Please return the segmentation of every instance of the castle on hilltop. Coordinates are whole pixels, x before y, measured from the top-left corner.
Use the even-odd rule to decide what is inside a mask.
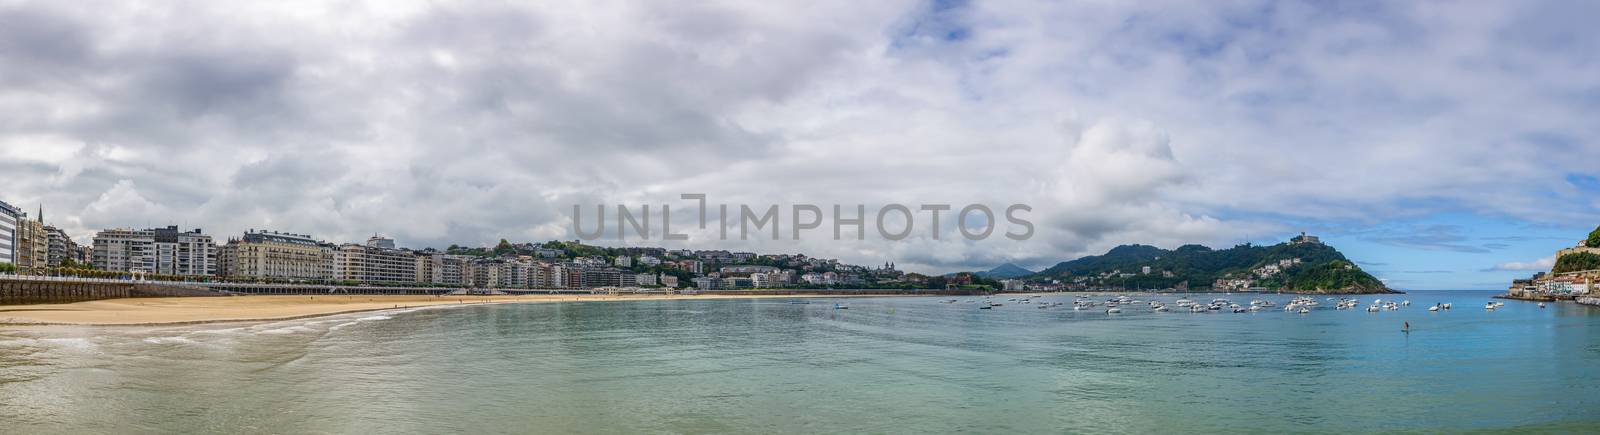
[[[1303,231],[1299,236],[1290,239],[1290,244],[1321,244],[1320,239],[1316,236],[1312,236],[1308,235]]]

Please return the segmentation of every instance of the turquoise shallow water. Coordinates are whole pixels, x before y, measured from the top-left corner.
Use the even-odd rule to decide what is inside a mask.
[[[835,310],[831,299],[800,306],[772,300],[612,302],[498,305],[355,314],[285,322],[150,328],[68,328],[0,330],[0,433],[998,433],[1349,432],[1503,430],[1600,432],[1600,310],[1562,302],[1543,309],[1515,300],[1493,313],[1481,308],[1492,292],[1418,292],[1400,296],[1415,305],[1397,312],[1336,311],[1326,302],[1313,313],[1154,313],[1140,306],[1119,314],[1070,310],[1071,296],[1047,296],[1037,300],[1069,302],[1049,310],[1013,303],[989,311],[929,298],[848,299],[849,310]],[[1452,301],[1454,310],[1429,314],[1424,306]],[[1290,296],[1264,296],[1281,304]]]

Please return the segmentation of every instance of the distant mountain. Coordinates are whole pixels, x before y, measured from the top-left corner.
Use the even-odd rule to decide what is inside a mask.
[[[1250,279],[1251,286],[1294,292],[1319,293],[1381,293],[1392,292],[1379,280],[1362,270],[1332,247],[1318,243],[1281,244],[1269,246],[1243,245],[1217,251],[1201,245],[1185,245],[1172,251],[1145,245],[1125,245],[1114,248],[1104,255],[1088,256],[1058,264],[1029,277],[1043,279],[1058,279],[1065,283],[1079,283],[1096,287],[1135,289],[1162,289],[1186,286],[1191,289],[1209,289],[1217,279]],[[1266,276],[1260,272],[1275,267],[1281,269]]]
[[[1010,279],[1032,275],[1036,272],[1021,267],[1011,263],[1006,263],[986,271],[978,272],[974,274],[985,278],[1000,279]]]

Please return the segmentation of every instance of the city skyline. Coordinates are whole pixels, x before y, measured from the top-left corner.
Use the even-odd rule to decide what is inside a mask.
[[[202,228],[219,241],[252,228],[308,234],[341,244],[382,232],[410,248],[576,239],[568,212],[577,204],[673,204],[675,224],[693,222],[678,194],[697,191],[725,204],[988,204],[1031,203],[1037,231],[1031,240],[964,241],[948,221],[938,242],[917,231],[907,240],[719,240],[708,227],[685,242],[605,238],[600,245],[797,253],[934,274],[1016,263],[1036,270],[1123,244],[1232,246],[1281,242],[1303,231],[1317,235],[1396,289],[1497,288],[1540,269],[1600,222],[1600,144],[1595,143],[1600,47],[1576,5],[1538,2],[1481,5],[1302,3],[991,4],[942,1],[802,4],[439,5],[424,3],[166,5],[12,4],[0,7],[0,63],[0,172],[8,175],[1,199],[30,214],[42,206],[48,221],[82,243],[107,228]]]

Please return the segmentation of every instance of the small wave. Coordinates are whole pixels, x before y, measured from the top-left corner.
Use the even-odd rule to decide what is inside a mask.
[[[305,326],[293,326],[283,328],[269,329],[256,332],[259,334],[281,335],[308,332],[312,332],[316,330]]]
[[[388,320],[394,318],[390,316],[379,315],[375,316],[363,317],[356,320],[358,321],[367,321]]]
[[[143,342],[153,344],[196,344],[197,342],[186,337],[180,336],[173,336],[171,337],[149,337],[142,340]]]
[[[198,330],[191,332],[194,334],[228,334],[241,332],[245,330],[245,327],[236,327],[232,328],[212,329],[204,329]]]
[[[82,351],[93,351],[97,346],[89,338],[77,337],[75,338],[47,338],[39,339],[38,342],[48,343],[58,348]]]

